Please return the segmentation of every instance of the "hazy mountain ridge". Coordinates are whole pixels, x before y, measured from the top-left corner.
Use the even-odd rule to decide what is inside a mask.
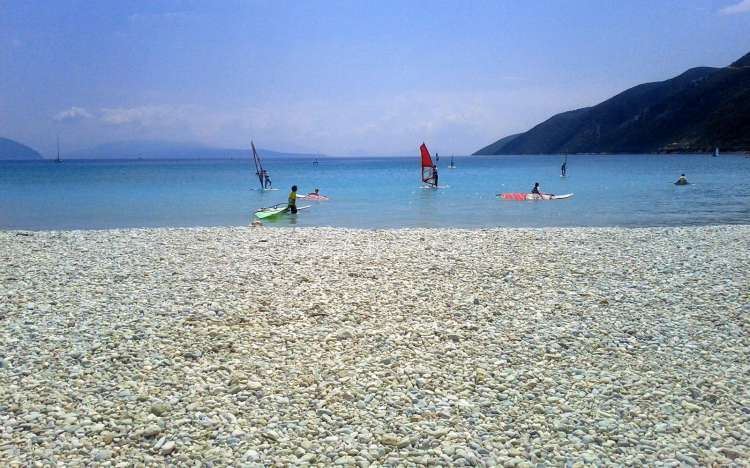
[[[124,141],[107,143],[71,152],[62,157],[72,159],[235,159],[251,157],[251,149],[227,148],[218,148],[198,143],[180,142],[171,142],[148,140]],[[258,153],[264,158],[322,158],[326,156],[320,154],[298,153],[289,153],[257,148]]]
[[[642,84],[629,89],[597,105],[557,114],[526,132],[501,139],[473,154],[532,154],[589,153],[709,152],[718,147],[725,151],[750,151],[750,53],[728,67],[720,68],[696,67],[665,81]]]
[[[43,159],[42,155],[32,148],[19,142],[9,139],[0,137],[0,160],[39,160]]]

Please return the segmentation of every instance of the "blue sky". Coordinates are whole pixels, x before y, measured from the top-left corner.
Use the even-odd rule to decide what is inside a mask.
[[[466,154],[510,133],[522,131],[560,111],[591,105],[638,83],[666,79],[694,66],[724,66],[750,51],[750,0],[432,1],[114,1],[0,1],[0,136],[16,139],[51,155],[58,132],[65,151],[117,140],[154,139],[193,141],[228,147],[248,147],[252,137],[260,147],[341,155],[416,153],[422,140],[439,153]]]

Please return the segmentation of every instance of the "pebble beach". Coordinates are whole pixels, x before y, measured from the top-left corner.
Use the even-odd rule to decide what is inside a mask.
[[[750,466],[750,225],[673,228],[459,229],[354,230],[327,228],[218,228],[81,231],[0,231],[0,466],[283,466],[300,464],[358,466],[589,466],[593,465],[660,466]]]

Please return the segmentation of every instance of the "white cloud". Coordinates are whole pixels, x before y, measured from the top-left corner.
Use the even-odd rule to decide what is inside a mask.
[[[178,22],[189,19],[193,16],[193,13],[184,11],[177,11],[173,12],[153,13],[136,13],[128,16],[128,21],[132,23],[152,24],[168,22],[169,23]]]
[[[189,117],[193,109],[189,106],[184,106],[178,107],[163,105],[151,105],[126,108],[105,108],[101,109],[101,118],[102,122],[112,125],[133,125],[147,127],[165,127],[179,125],[180,123],[189,122]]]
[[[129,107],[103,108],[96,112],[97,120],[101,125],[97,136],[112,139],[160,139],[198,141],[213,146],[245,148],[252,137],[259,146],[287,151],[318,152],[334,155],[398,155],[413,150],[423,141],[439,152],[460,154],[470,152],[509,134],[525,130],[558,112],[596,103],[613,94],[611,87],[576,89],[529,86],[522,86],[501,90],[477,90],[470,92],[438,92],[414,91],[361,98],[333,97],[326,99],[302,99],[286,96],[272,97],[263,102],[247,102],[222,108],[212,106],[151,104]]]
[[[731,5],[725,7],[719,10],[719,13],[723,15],[729,15],[745,13],[750,13],[750,0],[740,0],[738,3]]]
[[[69,109],[59,112],[52,117],[56,121],[64,122],[69,121],[76,121],[86,119],[92,117],[92,116],[86,109],[74,106]]]
[[[241,112],[233,111],[234,118],[229,118],[229,114],[205,112],[202,117],[212,123],[201,128],[204,137],[239,145],[252,136],[266,147],[305,151],[318,151],[334,155],[361,154],[386,155],[402,154],[411,147],[415,152],[420,142],[425,141],[438,151],[459,154],[475,150],[499,138],[528,128],[558,112],[596,103],[600,97],[591,97],[586,93],[564,92],[554,89],[527,88],[514,91],[455,92],[451,93],[418,91],[359,99],[344,98],[340,99],[277,101],[258,107],[248,108]],[[524,111],[523,119],[518,117],[521,107]]]

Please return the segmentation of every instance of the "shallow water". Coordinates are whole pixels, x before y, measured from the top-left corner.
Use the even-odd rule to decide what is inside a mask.
[[[456,157],[457,169],[448,169],[449,157],[440,158],[440,182],[447,189],[420,190],[419,161],[417,154],[408,158],[325,158],[316,166],[308,159],[266,160],[265,165],[278,191],[260,193],[250,160],[100,161],[30,162],[0,162],[0,229],[90,229],[126,227],[248,225],[255,209],[285,201],[290,185],[298,184],[303,195],[317,187],[331,199],[326,202],[298,202],[312,207],[294,216],[282,216],[264,223],[275,226],[326,226],[370,228],[428,227],[654,226],[750,223],[750,158],[729,155],[715,158],[704,155],[574,155],[568,157],[568,177],[560,178],[561,155],[533,156]],[[537,180],[545,193],[575,193],[572,199],[556,201],[504,201],[494,195],[503,192],[528,192]],[[672,185],[679,175],[685,172],[691,184],[685,187]]]

